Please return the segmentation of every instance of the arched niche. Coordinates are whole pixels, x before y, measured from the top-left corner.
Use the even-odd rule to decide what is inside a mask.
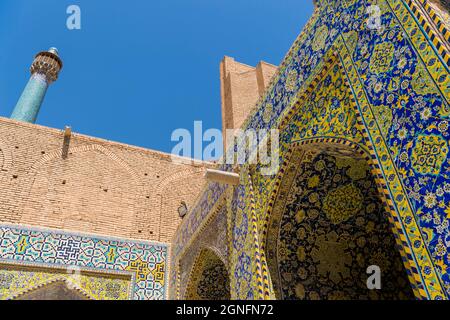
[[[109,233],[114,236],[133,237],[138,233],[135,223],[138,215],[142,215],[138,200],[144,200],[136,173],[122,160],[109,150],[99,145],[89,145],[74,148],[70,150],[68,159],[64,159],[60,150],[47,154],[32,166],[29,173],[30,179],[30,187],[21,214],[20,223],[32,225],[38,223],[42,226],[87,232]]]
[[[216,252],[209,248],[203,248],[198,255],[191,271],[185,295],[185,299],[190,300],[231,300],[229,275],[225,264]]]
[[[277,299],[325,300],[360,299],[414,299],[414,294],[396,242],[384,201],[384,196],[380,193],[368,161],[369,159],[362,151],[341,143],[328,143],[324,142],[295,146],[284,171],[269,220],[265,246],[270,276]],[[367,269],[371,266],[378,266],[381,271],[381,290],[370,290],[367,286]]]

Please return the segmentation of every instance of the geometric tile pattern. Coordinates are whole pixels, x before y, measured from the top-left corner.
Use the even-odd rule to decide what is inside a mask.
[[[119,239],[85,235],[53,230],[1,224],[0,229],[0,262],[26,266],[35,266],[49,268],[66,268],[70,266],[79,267],[83,270],[111,274],[127,274],[132,278],[133,284],[131,297],[136,300],[161,300],[166,299],[166,270],[168,254],[168,246],[164,244],[141,241],[126,241]]]

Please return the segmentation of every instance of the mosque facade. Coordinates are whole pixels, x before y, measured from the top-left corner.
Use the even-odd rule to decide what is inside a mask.
[[[56,49],[38,53],[31,68],[32,75],[10,118],[0,119],[0,299],[63,299],[160,300],[167,299],[218,300],[417,299],[446,300],[450,298],[450,157],[449,153],[450,81],[450,3],[446,0],[316,0],[314,13],[279,66],[262,62],[253,68],[226,56],[220,65],[223,129],[263,132],[276,131],[279,138],[276,144],[268,133],[257,145],[239,147],[247,141],[226,137],[226,153],[243,150],[244,163],[173,161],[172,155],[73,133],[69,127],[60,130],[34,124],[49,84],[56,80],[63,65]],[[270,152],[280,165],[268,175],[264,161],[252,161],[262,144],[276,145]],[[381,273],[381,287],[370,288],[368,280],[372,271]]]

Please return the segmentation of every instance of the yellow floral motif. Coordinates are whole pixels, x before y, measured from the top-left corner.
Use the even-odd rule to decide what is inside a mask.
[[[374,105],[373,107],[373,111],[376,118],[380,126],[381,132],[385,138],[388,136],[390,128],[391,128],[393,118],[392,111],[389,106],[381,105]]]
[[[377,44],[374,49],[370,62],[370,71],[376,74],[385,73],[392,69],[392,62],[394,54],[394,45],[390,42],[382,42],[384,43]]]
[[[358,141],[363,139],[362,134],[357,125],[356,113],[351,103],[351,93],[344,81],[344,76],[338,65],[334,64],[327,73],[315,87],[309,97],[299,103],[303,104],[299,109],[300,116],[295,120],[297,125],[302,129],[295,134],[292,140],[302,139],[317,136],[339,136],[352,137],[351,140]]]
[[[319,197],[317,193],[313,192],[315,193],[311,193],[309,196],[309,200],[311,203],[315,203],[319,201]]]
[[[278,250],[278,257],[280,261],[284,261],[288,259],[289,254],[291,253],[289,249],[287,247],[285,243],[281,242],[279,245]]]
[[[285,89],[289,92],[291,92],[295,91],[298,77],[298,72],[294,69],[290,71],[289,72],[286,81],[285,85]]]
[[[355,5],[356,0],[344,0],[343,2],[343,6],[346,8],[352,6],[354,3]]]
[[[301,209],[301,210],[298,211],[295,217],[297,223],[301,223],[305,218],[306,216],[305,211]]]
[[[369,221],[366,226],[366,232],[368,233],[372,233],[375,229],[375,225],[373,221]]]
[[[314,292],[310,292],[309,295],[309,299],[312,300],[320,300],[320,296],[317,292],[313,291]]]
[[[303,299],[305,298],[305,290],[304,286],[300,283],[298,283],[295,288],[296,297],[302,300]]]
[[[308,180],[308,187],[310,188],[314,188],[318,186],[320,182],[320,179],[318,175],[315,175],[311,177]]]
[[[442,241],[442,239],[439,239],[438,244],[436,246],[434,252],[435,250],[436,255],[440,256],[444,256],[447,252],[447,248],[445,244]]]
[[[346,172],[348,176],[354,180],[359,180],[365,178],[367,175],[367,164],[366,160],[356,160],[351,162],[351,165]]]
[[[362,209],[363,203],[363,197],[360,191],[356,186],[352,184],[341,186],[328,193],[325,198],[323,204],[323,210],[326,214],[329,219],[335,224],[337,224],[347,220],[351,217],[358,213]]]
[[[419,135],[417,138],[414,148],[413,148],[411,157],[412,161],[412,165],[415,171],[421,174],[428,174],[437,175],[441,171],[441,167],[447,156],[448,152],[448,146],[447,142],[443,137],[436,135]]]
[[[273,105],[271,103],[267,103],[267,105],[265,107],[263,115],[263,120],[267,125],[271,119],[273,111]]]
[[[366,178],[368,169],[367,162],[366,160],[355,159],[351,158],[342,157],[340,158],[336,158],[336,163],[337,167],[341,169],[342,168],[348,167],[347,171],[346,172],[347,175],[354,180],[359,180],[365,178]]]
[[[297,251],[297,255],[298,259],[300,262],[305,260],[306,256],[306,253],[303,247],[299,247]]]
[[[318,28],[315,34],[312,44],[312,49],[315,51],[323,50],[324,49],[326,44],[326,40],[328,36],[329,31],[327,26],[326,25],[322,25],[322,26]]]
[[[325,166],[325,162],[322,160],[318,160],[320,161],[317,161],[315,165],[315,169],[318,171],[320,171],[324,170]]]
[[[346,300],[346,297],[348,300],[348,298],[344,292],[340,291],[333,291],[328,295],[328,299],[331,300]]]
[[[358,39],[358,33],[355,31],[353,30],[349,32],[344,34],[344,37],[346,41],[350,53],[353,53],[355,50],[357,45]]]
[[[415,92],[422,95],[437,93],[435,86],[432,80],[430,75],[427,73],[422,65],[418,64],[416,68],[417,68],[415,73],[412,76],[411,84]]]
[[[66,281],[79,290],[91,299],[102,300],[125,300],[130,299],[129,294],[129,288],[131,285],[131,279],[111,278],[101,275],[87,275],[81,274],[76,276],[63,272],[47,271],[37,269],[27,270],[6,269],[0,271],[0,300],[10,299],[57,281]]]
[[[342,277],[347,279],[350,275],[350,270],[348,267],[352,262],[352,257],[347,251],[348,245],[343,241],[339,241],[336,233],[332,232],[326,235],[322,235],[317,238],[316,247],[312,250],[311,255],[314,261],[318,263],[317,270],[319,274],[325,276],[329,275],[330,280],[338,284]]]

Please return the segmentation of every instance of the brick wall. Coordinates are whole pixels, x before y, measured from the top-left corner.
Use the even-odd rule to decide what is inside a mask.
[[[167,154],[77,134],[73,134],[65,145],[63,131],[36,125],[23,123],[0,117],[0,222],[31,225],[121,237],[169,242],[180,222],[177,209],[183,200],[191,207],[207,181],[202,177],[206,167],[214,167],[212,163],[182,164],[175,164]]]
[[[277,70],[276,66],[264,62],[260,62],[257,67],[253,67],[237,62],[232,57],[225,57],[220,64],[221,92],[222,106],[222,125],[224,144],[227,147],[226,136],[226,129],[235,129],[240,128],[259,99],[264,93],[271,79]]]

